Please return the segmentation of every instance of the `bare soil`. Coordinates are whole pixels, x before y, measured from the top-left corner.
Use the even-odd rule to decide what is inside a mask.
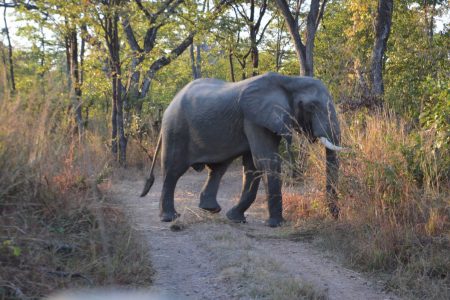
[[[148,246],[153,266],[156,272],[151,290],[172,299],[351,299],[398,299],[382,290],[382,282],[373,282],[358,273],[343,267],[334,256],[316,247],[311,241],[314,237],[305,236],[294,241],[289,238],[289,225],[274,229],[269,228],[264,225],[267,213],[264,197],[260,196],[248,212],[246,224],[234,224],[226,219],[225,214],[238,200],[241,188],[241,168],[234,166],[224,175],[219,191],[218,200],[223,210],[215,216],[198,209],[199,193],[206,179],[206,171],[199,173],[190,170],[178,182],[175,199],[176,208],[182,217],[174,223],[163,223],[159,221],[159,199],[162,185],[161,176],[156,175],[156,181],[149,194],[143,198],[138,197],[144,185],[144,175],[135,173],[126,175],[114,180],[109,188],[110,195],[120,200],[124,205],[133,225],[140,231]],[[259,194],[264,196],[264,189],[260,189]]]

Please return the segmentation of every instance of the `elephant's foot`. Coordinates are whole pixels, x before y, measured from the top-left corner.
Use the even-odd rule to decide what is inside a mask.
[[[234,206],[233,208],[229,210],[226,214],[227,218],[232,221],[238,223],[246,223],[246,219],[244,215],[244,213],[239,212]]]
[[[278,217],[280,218],[270,218],[266,221],[266,225],[272,228],[278,227],[282,225],[285,221],[282,217]]]
[[[218,213],[221,211],[221,207],[220,206],[215,199],[202,198],[201,196],[199,207],[202,209],[207,211],[211,213]]]
[[[163,222],[171,222],[173,221],[181,215],[176,212],[175,211],[173,212],[164,212],[160,214],[160,220]]]

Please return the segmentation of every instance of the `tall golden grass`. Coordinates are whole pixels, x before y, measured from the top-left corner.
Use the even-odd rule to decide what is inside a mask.
[[[448,299],[450,295],[450,214],[449,168],[450,153],[449,148],[433,149],[434,136],[431,132],[408,131],[406,122],[384,111],[370,115],[358,114],[347,116],[341,121],[342,129],[342,141],[344,145],[351,148],[350,152],[340,154],[339,204],[341,209],[341,217],[337,223],[329,219],[323,199],[323,188],[325,180],[324,150],[317,145],[313,145],[308,149],[310,156],[305,177],[305,192],[301,196],[290,194],[284,195],[286,214],[303,229],[313,226],[324,236],[324,245],[340,251],[351,265],[366,271],[386,271],[392,275],[389,281],[389,286],[410,297],[444,299]]]
[[[149,285],[152,272],[145,246],[139,243],[136,232],[129,225],[124,213],[117,204],[103,197],[96,185],[108,175],[110,167],[110,156],[105,137],[86,129],[82,136],[74,131],[75,125],[65,103],[55,96],[46,98],[31,95],[23,102],[18,94],[16,98],[4,98],[0,105],[0,190],[0,298],[42,297],[59,288],[111,284]],[[114,236],[125,236],[125,239],[115,239]],[[55,92],[48,95],[61,95]]]

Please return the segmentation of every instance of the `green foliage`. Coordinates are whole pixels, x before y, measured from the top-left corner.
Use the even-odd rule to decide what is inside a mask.
[[[436,134],[433,146],[437,149],[443,149],[450,147],[450,83],[447,78],[435,78],[427,77],[421,86],[422,92],[422,98],[423,108],[419,118],[422,128],[432,131]]]

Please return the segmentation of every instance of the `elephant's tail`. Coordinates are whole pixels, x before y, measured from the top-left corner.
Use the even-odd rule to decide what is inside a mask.
[[[154,182],[155,178],[153,174],[154,168],[158,154],[160,150],[161,146],[162,134],[160,133],[159,135],[155,153],[153,159],[150,171],[149,176],[146,180],[144,188],[140,196],[140,197],[144,197],[148,193],[152,186]]]

